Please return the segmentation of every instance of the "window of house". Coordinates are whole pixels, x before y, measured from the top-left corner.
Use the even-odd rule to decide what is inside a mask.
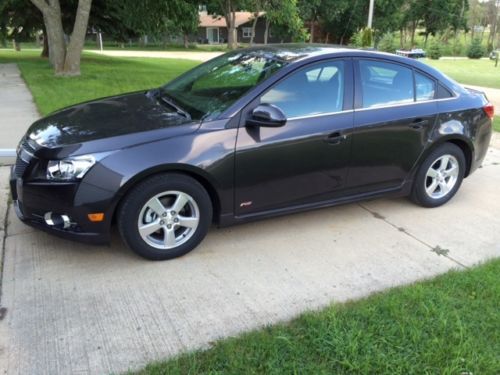
[[[398,64],[389,63],[372,60],[359,60],[362,90],[362,99],[363,107],[366,108],[390,105],[406,103],[410,103],[414,101],[414,94],[413,71],[410,69]]]
[[[327,114],[342,111],[343,107],[344,87],[344,61],[329,61],[304,68],[292,74],[277,84],[261,97],[261,103],[273,104],[279,107],[285,114],[288,118],[308,116],[322,114]]]
[[[243,34],[243,38],[251,38],[252,34],[252,28],[250,27],[243,27],[242,30]]]

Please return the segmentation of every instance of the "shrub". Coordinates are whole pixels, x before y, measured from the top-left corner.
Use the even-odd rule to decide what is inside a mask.
[[[362,31],[361,39],[362,47],[370,47],[372,44],[373,34],[372,29],[368,28],[364,28]]]
[[[354,46],[359,47],[370,47],[372,44],[372,40],[373,34],[371,29],[365,28],[360,30],[353,35],[351,39],[351,42]]]
[[[441,48],[437,41],[435,40],[433,40],[430,44],[426,54],[428,58],[435,60],[438,60],[442,55]]]
[[[394,53],[397,48],[396,47],[394,41],[394,37],[393,33],[389,32],[388,32],[383,35],[378,44],[378,50],[385,52],[387,52]]]
[[[468,48],[467,52],[467,56],[472,59],[478,59],[484,56],[485,52],[485,48],[481,45],[481,40],[477,38],[475,38],[471,43]]]

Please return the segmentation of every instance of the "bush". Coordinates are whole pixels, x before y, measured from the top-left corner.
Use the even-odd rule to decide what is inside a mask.
[[[362,47],[370,47],[372,44],[373,34],[372,29],[368,28],[364,28],[362,31],[361,41],[362,45]]]
[[[378,44],[378,50],[385,52],[387,52],[394,53],[397,48],[396,47],[394,41],[394,37],[393,33],[389,32],[388,32],[383,35]]]
[[[484,48],[481,43],[481,39],[475,38],[469,46],[467,52],[467,56],[472,59],[478,59],[484,56],[485,52],[485,48]]]
[[[433,40],[430,44],[426,54],[428,58],[435,60],[438,60],[442,55],[441,49],[440,46],[437,41]]]
[[[349,43],[356,47],[362,47],[362,32],[361,30],[353,34],[353,35],[350,42],[352,43]]]
[[[372,44],[372,40],[373,34],[371,29],[365,28],[360,30],[354,34],[351,40],[352,44],[357,47],[370,47]]]

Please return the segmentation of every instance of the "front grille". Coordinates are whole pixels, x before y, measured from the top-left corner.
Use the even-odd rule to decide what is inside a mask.
[[[30,143],[28,138],[24,138],[21,143],[21,148],[22,148],[27,152],[30,154],[32,154],[36,151],[35,150],[34,146]]]
[[[26,171],[34,157],[33,155],[36,150],[32,142],[28,138],[24,138],[21,142],[18,148],[18,153],[14,170],[16,177],[20,178],[23,177]]]
[[[20,177],[19,178],[23,177],[24,174],[29,165],[29,163],[21,159],[19,155],[16,160],[15,169],[14,169],[16,177]]]

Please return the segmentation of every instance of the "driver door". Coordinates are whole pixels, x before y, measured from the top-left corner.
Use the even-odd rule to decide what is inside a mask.
[[[353,73],[350,59],[334,59],[312,64],[290,73],[243,110],[236,146],[235,167],[235,211],[237,216],[330,200],[338,196],[344,187],[350,160],[351,148],[351,135],[353,128]],[[287,118],[285,125],[278,127],[268,127],[246,124],[256,106],[265,103],[279,107]]]

